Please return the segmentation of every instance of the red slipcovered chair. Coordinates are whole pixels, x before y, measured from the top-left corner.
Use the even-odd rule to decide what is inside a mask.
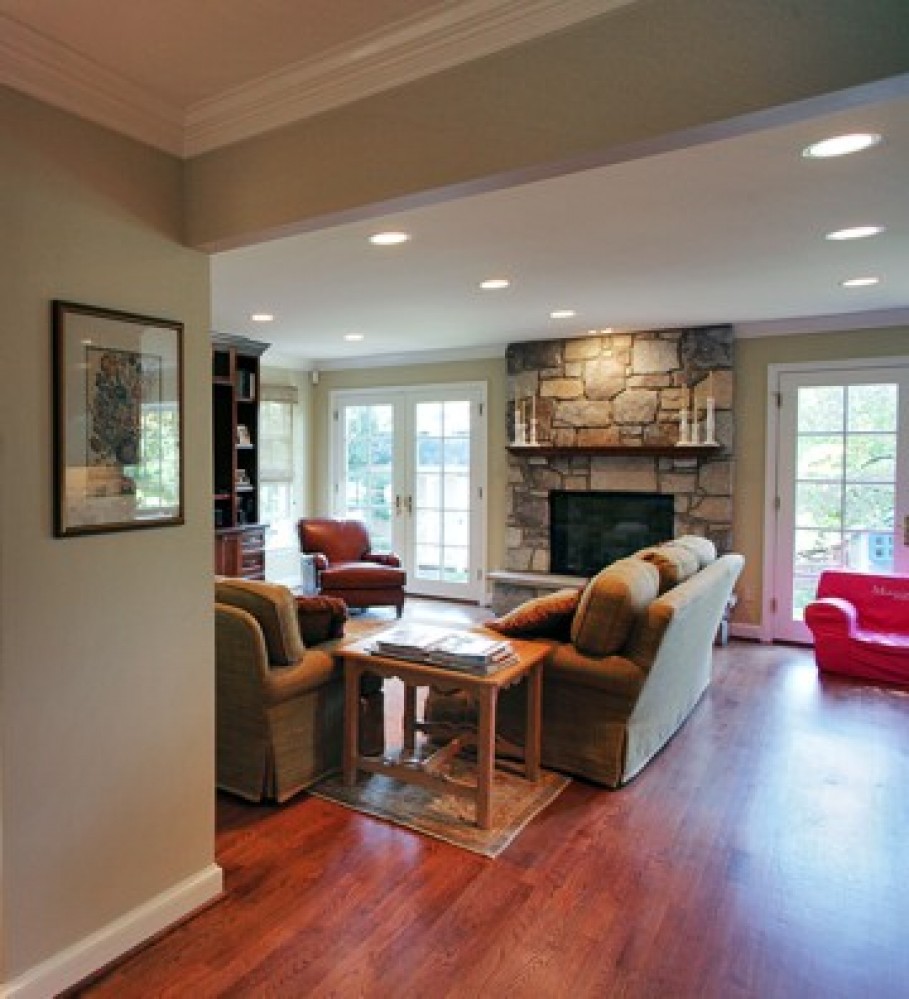
[[[822,671],[907,685],[909,681],[909,576],[863,573],[845,570],[830,570],[822,573],[818,583],[817,598],[805,608],[805,622],[814,635],[816,663]]]
[[[371,551],[368,531],[364,523],[355,519],[307,518],[299,521],[298,529],[301,551],[314,556],[321,595],[341,597],[349,607],[393,606],[400,618],[405,598],[406,573],[401,567],[400,559],[393,553],[376,553]]]

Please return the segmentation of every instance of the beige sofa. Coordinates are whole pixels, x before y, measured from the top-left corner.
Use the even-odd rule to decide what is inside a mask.
[[[536,637],[551,647],[544,669],[542,721],[542,764],[611,787],[619,787],[635,776],[681,727],[710,683],[713,642],[744,559],[733,552],[716,559],[713,545],[703,539],[688,538],[618,561],[595,576],[579,596],[563,593],[531,601],[490,625],[502,633],[526,637],[564,628],[561,637]],[[504,691],[499,702],[499,732],[512,743],[523,744],[524,684]],[[431,720],[458,720],[471,710],[462,696],[433,693],[426,712]],[[556,609],[547,621],[547,602]]]

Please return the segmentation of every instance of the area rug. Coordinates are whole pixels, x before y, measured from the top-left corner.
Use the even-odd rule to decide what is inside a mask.
[[[539,782],[533,783],[497,765],[493,795],[492,828],[482,831],[474,823],[474,802],[454,795],[437,794],[421,787],[396,781],[384,775],[360,773],[357,785],[349,788],[344,785],[340,774],[330,776],[310,789],[310,793],[358,811],[405,827],[488,857],[496,857],[508,846],[526,825],[557,797],[571,781],[561,775],[543,770]],[[472,778],[475,769],[471,761],[454,760],[452,776]]]

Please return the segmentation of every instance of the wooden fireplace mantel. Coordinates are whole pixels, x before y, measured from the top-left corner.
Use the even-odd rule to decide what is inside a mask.
[[[721,448],[720,444],[706,445],[678,445],[667,443],[648,444],[580,445],[565,446],[508,444],[507,448],[508,452],[518,457],[567,457],[584,455],[588,456],[619,457],[671,457],[675,458],[694,457],[705,457],[717,454]]]

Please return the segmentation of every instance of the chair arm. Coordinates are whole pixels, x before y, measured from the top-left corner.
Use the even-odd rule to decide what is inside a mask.
[[[825,597],[814,600],[806,606],[804,614],[805,624],[810,628],[830,632],[839,632],[851,634],[856,630],[858,615],[855,606],[846,599],[835,597]]]
[[[311,556],[313,560],[313,564],[317,572],[320,572],[329,567],[329,561],[326,555],[321,552],[304,552],[304,554]]]
[[[401,559],[395,554],[390,552],[384,553],[380,553],[366,552],[363,557],[363,561],[372,562],[378,564],[396,568],[401,566]]]
[[[270,667],[263,679],[263,685],[266,704],[273,705],[282,703],[308,691],[318,688],[338,677],[338,670],[330,653],[319,650],[309,650],[293,665],[285,667]]]

